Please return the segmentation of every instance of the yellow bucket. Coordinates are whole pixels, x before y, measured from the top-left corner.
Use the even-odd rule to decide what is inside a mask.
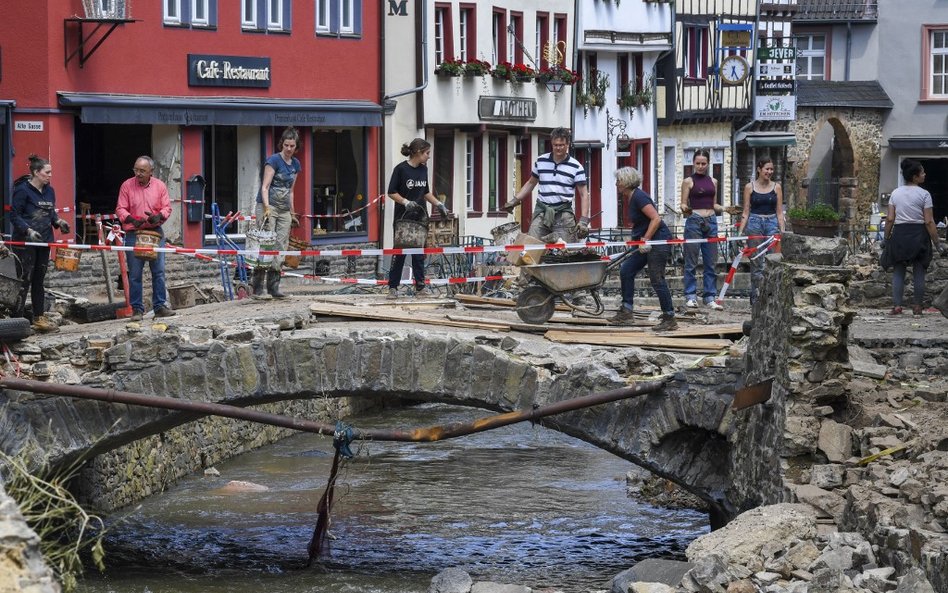
[[[73,272],[78,271],[79,267],[81,252],[77,249],[59,247],[55,248],[56,253],[54,263],[55,269],[65,271]]]

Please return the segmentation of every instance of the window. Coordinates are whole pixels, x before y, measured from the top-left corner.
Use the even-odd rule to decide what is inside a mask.
[[[469,137],[465,139],[465,202],[467,211],[474,210],[474,197],[475,193],[474,189],[475,181],[475,151],[473,138]]]
[[[708,54],[708,44],[709,36],[707,27],[692,27],[684,27],[684,49],[683,53],[684,65],[684,76],[686,79],[703,80],[707,78]]]
[[[180,0],[164,0],[164,12],[163,19],[165,24],[182,24]]]
[[[922,78],[923,82],[922,99],[948,99],[948,28],[943,25],[939,28],[935,27],[925,27],[926,31],[922,41],[929,47],[923,49],[923,54],[928,57],[924,62],[924,67],[927,71]]]
[[[256,0],[242,0],[241,5],[241,27],[244,29],[256,29],[257,27]]]
[[[459,4],[459,32],[457,52],[457,57],[464,61],[476,58],[476,6],[471,4]]]
[[[317,35],[350,36],[356,36],[361,35],[362,9],[362,2],[355,0],[315,0],[315,31]],[[284,30],[289,30],[290,11],[288,6],[284,6],[283,10],[284,20]],[[289,4],[289,0],[263,0],[269,3]]]
[[[512,12],[510,16],[510,25],[509,42],[507,54],[511,61],[516,64],[520,64],[524,63],[524,55],[521,43],[523,36],[523,18],[522,13],[516,13]]]
[[[450,5],[444,5],[438,4],[435,8],[434,37],[435,64],[440,64],[445,61],[453,59],[453,53],[451,11]]]
[[[554,39],[558,52],[560,52],[564,55],[559,56],[561,65],[566,67],[567,62],[566,58],[570,49],[567,46],[567,19],[565,15],[556,14],[558,15],[554,15],[554,32]]]
[[[541,67],[547,67],[548,63],[546,59],[544,50],[549,39],[549,19],[547,13],[538,13],[536,23],[535,55]]]
[[[506,25],[506,12],[501,10],[495,10],[492,15],[492,50],[491,63],[498,64],[507,61],[507,47],[506,40],[507,36]]]
[[[826,35],[822,33],[795,35],[797,53],[796,68],[796,76],[798,80],[824,80],[826,64]]]
[[[279,30],[283,29],[283,0],[267,0],[267,28],[271,30]]]
[[[507,165],[506,161],[507,157],[506,142],[508,138],[504,135],[490,135],[488,139],[488,199],[487,210],[491,213],[499,210],[499,204],[506,204],[506,190],[507,184],[506,173]]]
[[[191,0],[191,11],[192,15],[191,22],[192,25],[206,26],[209,24],[208,15],[208,0]]]

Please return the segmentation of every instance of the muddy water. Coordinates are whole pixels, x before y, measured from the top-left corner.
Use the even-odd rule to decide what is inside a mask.
[[[433,575],[447,567],[462,567],[478,580],[492,580],[578,592],[605,587],[610,577],[644,557],[678,557],[690,541],[707,530],[706,517],[698,512],[661,510],[625,497],[624,475],[630,464],[567,436],[526,423],[436,444],[355,443],[359,456],[344,465],[337,484],[329,554],[313,568],[305,568],[306,550],[315,522],[315,508],[331,467],[332,443],[327,437],[299,435],[219,465],[220,477],[192,476],[126,515],[109,538],[108,574],[89,574],[81,589],[84,593],[125,592],[424,593]],[[486,412],[456,407],[427,405],[352,419],[355,425],[367,428],[412,427],[474,419]],[[232,479],[267,486],[267,491],[231,493],[221,488]]]

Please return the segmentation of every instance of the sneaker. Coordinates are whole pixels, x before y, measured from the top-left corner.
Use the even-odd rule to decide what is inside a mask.
[[[688,299],[685,304],[685,307],[695,309],[693,308],[698,308],[698,305],[696,299]]]
[[[622,306],[617,313],[612,317],[608,319],[608,322],[613,325],[632,325],[634,322],[634,314],[633,310],[628,309]]]
[[[389,287],[387,295],[387,299],[394,300],[398,298],[398,292],[397,288],[391,287]]]
[[[176,312],[166,306],[162,306],[155,310],[154,315],[156,318],[176,316]]]
[[[433,294],[426,286],[422,285],[416,287],[414,291],[414,295],[416,298],[421,297],[429,297]]]
[[[662,314],[659,323],[651,328],[654,332],[666,332],[675,330],[679,327],[673,315]]]
[[[43,315],[36,318],[31,325],[33,330],[39,333],[50,333],[59,331],[58,325],[46,316]]]
[[[923,307],[920,305],[915,305],[912,307],[913,317],[918,318],[922,317],[923,313]]]
[[[724,309],[724,307],[716,301],[711,301],[706,305],[711,309],[717,311],[725,310]]]
[[[897,306],[892,308],[892,309],[889,313],[889,315],[898,315],[902,314],[903,310],[902,306]]]
[[[138,322],[142,321],[143,317],[143,312],[139,311],[135,310],[129,319],[129,321],[134,322]]]

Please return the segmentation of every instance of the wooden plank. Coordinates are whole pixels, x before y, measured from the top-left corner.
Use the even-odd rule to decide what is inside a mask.
[[[603,333],[581,332],[574,332],[566,330],[551,330],[545,333],[545,338],[552,341],[563,343],[578,343],[613,346],[633,346],[663,348],[665,347],[692,351],[696,350],[717,351],[731,347],[732,341],[723,339],[682,339],[688,336],[674,337],[674,331],[660,336],[655,334],[639,332],[619,333],[615,332]]]
[[[434,325],[498,331],[510,331],[510,325],[502,322],[452,320],[445,316],[429,317],[416,315],[406,318],[404,314],[396,311],[348,305],[323,303],[312,303],[309,308],[312,314],[340,317],[396,322],[430,324]]]

